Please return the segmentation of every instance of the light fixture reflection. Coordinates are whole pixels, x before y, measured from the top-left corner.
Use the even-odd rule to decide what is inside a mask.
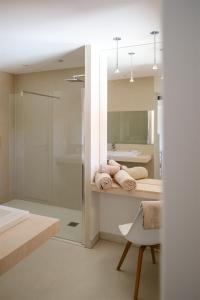
[[[114,73],[116,74],[120,73],[119,66],[119,48],[118,44],[121,39],[120,37],[114,37],[113,40],[116,41],[116,65]]]
[[[129,52],[131,53],[128,53],[130,57],[130,71],[131,69],[130,74],[130,78],[129,82],[132,83],[135,81],[133,77],[133,55],[135,55],[135,53],[133,52]]]
[[[154,39],[154,60],[152,69],[154,70],[158,70],[158,67],[156,59],[156,35],[160,34],[159,33],[158,31],[153,31],[149,34],[153,35]]]

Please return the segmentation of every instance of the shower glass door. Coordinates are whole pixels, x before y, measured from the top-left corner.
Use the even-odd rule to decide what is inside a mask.
[[[12,199],[9,203],[10,206],[26,209],[33,213],[54,217],[60,219],[60,230],[56,236],[61,238],[81,242],[82,240],[82,186],[83,150],[82,135],[83,131],[82,124],[82,106],[83,101],[81,95],[83,86],[80,84],[65,83],[60,91],[47,91],[39,92],[30,90],[26,93],[16,93],[12,99],[11,105],[14,131],[12,145],[12,153],[13,159],[12,170],[13,174],[12,195]]]

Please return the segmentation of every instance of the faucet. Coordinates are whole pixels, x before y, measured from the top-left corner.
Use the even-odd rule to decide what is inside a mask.
[[[112,143],[112,150],[115,151],[116,149],[116,147],[115,143]]]

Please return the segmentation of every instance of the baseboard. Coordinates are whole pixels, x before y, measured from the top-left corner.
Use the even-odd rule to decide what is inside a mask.
[[[119,243],[123,243],[123,245],[126,241],[126,240],[122,235],[114,234],[106,232],[100,232],[100,239],[101,239],[105,240]]]
[[[50,239],[58,241],[64,243],[72,244],[80,247],[84,247],[84,246],[81,242],[77,242],[70,240],[69,240],[55,236],[51,237]]]
[[[91,249],[92,249],[99,240],[100,238],[100,233],[97,233],[95,237],[91,240],[85,244],[85,247]]]

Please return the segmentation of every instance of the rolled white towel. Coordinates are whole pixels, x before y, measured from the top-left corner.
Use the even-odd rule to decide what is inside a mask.
[[[114,177],[114,178],[119,185],[125,190],[129,191],[135,189],[136,187],[136,183],[135,179],[133,179],[125,170],[121,170],[115,174]]]
[[[120,166],[103,165],[102,165],[101,165],[99,169],[99,173],[107,173],[112,176],[116,174],[120,169]]]
[[[108,165],[113,166],[119,166],[121,171],[121,169],[123,169],[125,169],[123,170],[127,169],[127,166],[119,164],[119,163],[114,160],[109,160],[108,163]]]
[[[110,166],[119,166],[121,169],[121,164],[120,164],[114,160],[109,160],[108,163]]]
[[[112,179],[110,175],[106,173],[102,173],[96,172],[95,177],[95,182],[98,188],[101,189],[106,190],[112,188]]]
[[[134,167],[132,168],[128,168],[124,169],[131,177],[137,180],[140,179],[147,178],[148,176],[148,170],[146,168],[142,167]]]
[[[124,170],[128,169],[128,167],[124,165],[123,166],[122,164],[121,169]]]

